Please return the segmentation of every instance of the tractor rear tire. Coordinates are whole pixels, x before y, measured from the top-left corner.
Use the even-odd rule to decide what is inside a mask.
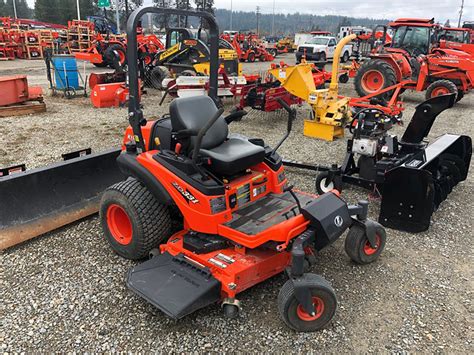
[[[148,73],[146,83],[149,87],[160,90],[164,90],[165,88],[163,85],[163,80],[168,77],[170,76],[169,71],[166,67],[162,66],[159,66],[152,69]]]
[[[359,96],[362,97],[374,93],[397,83],[397,79],[395,71],[391,65],[384,61],[379,59],[374,60],[370,60],[363,64],[358,70],[354,80],[355,88]],[[392,90],[376,96],[381,99],[390,98],[394,91]]]
[[[337,299],[334,291],[329,282],[322,277],[318,275],[310,273],[306,273],[301,281],[310,291],[312,296],[315,309],[315,314],[313,315],[306,313],[298,301],[295,294],[295,288],[292,280],[288,280],[281,289],[278,296],[278,307],[280,316],[286,325],[292,329],[301,332],[314,332],[326,326],[331,321],[335,314],[337,307]]]
[[[457,87],[452,81],[448,80],[436,80],[428,86],[425,96],[426,100],[438,96],[453,93],[456,95],[456,99],[457,99],[458,91]]]
[[[156,247],[171,236],[171,219],[169,207],[159,202],[151,192],[136,179],[130,178],[106,189],[101,199],[100,212],[101,225],[107,240],[115,252],[125,258],[135,260],[146,258],[152,249]]]
[[[367,264],[376,260],[384,249],[386,241],[386,233],[384,228],[380,225],[377,226],[375,231],[376,235],[376,246],[372,247],[367,237],[365,228],[358,225],[353,225],[350,229],[345,239],[345,250],[347,254],[355,263],[362,264]]]
[[[104,56],[106,60],[106,61],[111,68],[115,70],[119,70],[125,66],[127,61],[126,53],[125,49],[122,45],[118,44],[111,44],[105,51]],[[119,60],[118,67],[116,61],[114,60],[115,56],[119,56]]]

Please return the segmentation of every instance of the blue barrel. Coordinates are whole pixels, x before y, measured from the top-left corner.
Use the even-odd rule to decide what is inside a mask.
[[[59,90],[67,88],[69,86],[70,88],[79,89],[79,77],[76,60],[74,56],[62,55],[52,56],[52,62],[54,67],[55,75],[55,80],[56,88]]]

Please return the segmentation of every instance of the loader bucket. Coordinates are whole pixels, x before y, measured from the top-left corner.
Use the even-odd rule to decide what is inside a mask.
[[[125,178],[116,164],[116,159],[120,152],[117,148],[99,153],[80,156],[39,168],[24,171],[0,177],[0,249],[4,249],[50,231],[95,213],[98,211],[99,202],[102,192],[109,186]],[[65,159],[71,156],[64,155]]]
[[[414,233],[424,231],[429,228],[432,213],[437,209],[440,203],[444,201],[458,183],[466,179],[470,164],[472,153],[472,142],[469,136],[445,134],[439,138],[425,149],[410,157],[404,164],[385,173],[379,222],[387,227]]]

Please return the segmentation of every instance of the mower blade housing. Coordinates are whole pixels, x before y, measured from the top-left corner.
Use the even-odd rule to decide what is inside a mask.
[[[472,142],[469,136],[446,134],[439,138],[425,149],[414,155],[403,164],[385,173],[385,177],[379,222],[387,227],[414,233],[424,231],[429,228],[432,213],[447,196],[453,187],[448,187],[446,182],[440,174],[440,158],[446,154],[457,156],[464,162],[464,168],[461,175],[461,179],[457,183],[466,179],[469,169],[472,152]]]
[[[0,177],[0,249],[4,249],[93,214],[97,212],[102,192],[109,186],[125,178],[116,164],[116,159],[120,152],[119,148],[95,154],[86,155],[46,166]]]
[[[179,319],[199,309],[216,302],[220,299],[221,285],[220,281],[213,277],[209,269],[191,261],[182,254],[174,256],[166,252],[135,267],[129,271],[127,282],[127,286],[134,292],[174,319]]]

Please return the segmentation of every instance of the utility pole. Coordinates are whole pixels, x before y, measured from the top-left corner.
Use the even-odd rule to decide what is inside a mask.
[[[272,24],[272,36],[275,36],[274,26],[275,24],[275,0],[273,0],[273,9]]]
[[[230,13],[230,30],[234,29],[233,28],[233,1],[231,0]]]
[[[77,8],[77,20],[80,20],[81,19],[80,14],[80,7],[79,0],[76,0]]]
[[[119,0],[116,0],[115,12],[116,14],[116,19],[117,31],[119,35],[120,33],[120,23],[119,6]]]
[[[260,6],[256,6],[256,10],[257,22],[257,36],[259,36],[259,24],[260,10]]]
[[[13,0],[13,7],[15,20],[17,17],[17,13],[16,4],[16,0]]]
[[[464,1],[465,0],[461,0],[461,7],[459,13],[458,28],[461,27],[461,22],[463,13]]]

